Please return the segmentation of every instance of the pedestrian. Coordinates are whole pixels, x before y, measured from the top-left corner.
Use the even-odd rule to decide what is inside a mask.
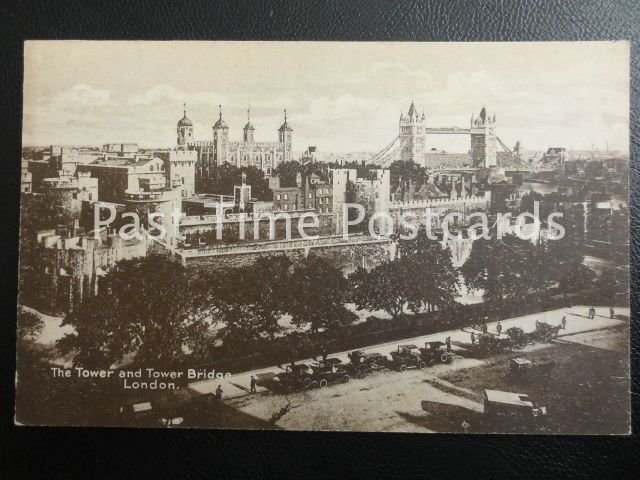
[[[497,324],[496,329],[499,337],[501,335],[502,327],[501,322],[500,324],[500,320]]]
[[[590,319],[594,319],[595,317],[595,312],[596,314],[595,308],[593,305],[590,309],[589,317]]]
[[[615,314],[615,312],[613,308],[614,307],[610,307],[610,318],[613,319]]]
[[[474,332],[471,332],[471,341],[472,345],[475,345],[476,341],[476,337]]]
[[[465,420],[464,419],[461,425],[462,429],[463,429],[464,433],[468,433],[468,431],[471,425]]]
[[[482,326],[482,333],[485,334],[488,332],[488,328],[486,323],[483,323]]]
[[[562,323],[562,329],[566,329],[566,316],[563,316],[561,321]]]
[[[221,386],[222,385],[218,385],[216,390],[215,393],[216,400],[218,403],[222,403],[222,398],[223,390]]]
[[[256,379],[254,375],[251,376],[250,385],[251,393],[256,393]]]
[[[445,341],[447,352],[451,352],[451,338],[452,337],[448,336]]]

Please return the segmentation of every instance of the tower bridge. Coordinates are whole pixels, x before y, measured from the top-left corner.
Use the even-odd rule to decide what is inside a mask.
[[[412,102],[406,115],[401,112],[399,122],[399,133],[389,144],[370,158],[369,162],[383,167],[389,165],[395,160],[412,161],[421,165],[430,170],[434,169],[451,168],[451,166],[435,165],[429,160],[432,155],[427,148],[427,138],[432,135],[468,135],[470,139],[470,150],[469,161],[465,164],[456,165],[456,168],[488,168],[498,166],[497,155],[498,146],[508,154],[511,161],[509,167],[527,168],[528,166],[504,144],[496,134],[496,115],[490,116],[484,106],[477,116],[471,115],[469,127],[448,126],[444,127],[427,126],[426,114],[419,114],[413,102]]]

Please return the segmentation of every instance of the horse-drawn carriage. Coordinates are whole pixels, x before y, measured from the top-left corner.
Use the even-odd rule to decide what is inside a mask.
[[[555,338],[556,338],[561,328],[561,325],[553,326],[545,322],[536,321],[536,327],[534,331],[527,333],[520,327],[512,327],[506,330],[507,336],[513,348],[523,348],[529,344],[534,344],[537,342],[550,343]]]

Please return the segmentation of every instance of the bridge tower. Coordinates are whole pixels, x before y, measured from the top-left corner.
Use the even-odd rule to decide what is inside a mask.
[[[406,116],[401,112],[399,123],[399,136],[401,148],[401,161],[413,161],[421,165],[423,164],[425,147],[425,129],[426,118],[424,112],[420,115],[412,101]]]
[[[495,113],[491,118],[487,113],[486,108],[483,106],[478,117],[471,116],[470,132],[472,167],[488,168],[497,166],[496,141],[496,135],[495,131],[496,121]]]

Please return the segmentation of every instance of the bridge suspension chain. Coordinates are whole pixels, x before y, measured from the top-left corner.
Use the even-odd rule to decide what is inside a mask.
[[[396,136],[392,141],[381,150],[368,159],[365,163],[370,163],[379,164],[380,162],[379,163],[380,158],[384,157],[386,154],[396,142],[399,138],[399,136]]]
[[[522,161],[519,156],[512,152],[497,135],[496,137],[495,137],[505,152],[509,153],[513,161],[518,164],[522,165],[526,165],[526,162]]]

